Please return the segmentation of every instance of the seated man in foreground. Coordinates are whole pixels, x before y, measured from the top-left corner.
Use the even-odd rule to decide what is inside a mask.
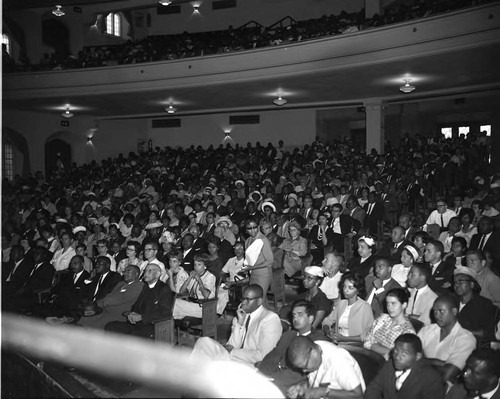
[[[173,298],[172,292],[167,284],[159,280],[162,271],[159,265],[155,263],[150,263],[145,268],[143,280],[145,283],[141,293],[130,311],[123,314],[127,318],[127,322],[115,321],[106,324],[105,330],[115,332],[150,338],[154,335],[154,328],[153,321],[172,316]]]
[[[298,383],[307,377],[298,371],[293,369],[286,357],[286,352],[293,339],[298,336],[309,336],[313,341],[320,340],[331,341],[321,331],[312,329],[312,325],[315,315],[315,311],[314,307],[310,302],[303,300],[298,300],[292,306],[292,319],[293,329],[283,333],[275,348],[269,353],[264,358],[261,362],[255,364],[259,371],[265,375],[272,378],[275,384],[285,393],[290,386]]]
[[[93,303],[94,308],[89,309],[85,309],[84,315],[89,317],[82,317],[77,324],[86,327],[100,329],[104,329],[105,325],[112,321],[119,321],[123,316],[124,312],[129,311],[138,298],[142,291],[145,284],[139,280],[140,270],[138,266],[130,265],[125,268],[123,275],[124,280],[118,283],[109,294]]]
[[[243,290],[243,300],[236,312],[237,316],[233,319],[232,328],[232,332],[227,344],[223,346],[211,338],[205,337],[200,338],[196,343],[193,349],[193,356],[200,355],[204,355],[213,360],[235,360],[247,363],[253,366],[257,362],[261,361],[276,345],[281,336],[282,330],[281,323],[278,315],[262,306],[263,300],[263,290],[259,285],[255,284],[247,285]]]
[[[395,341],[395,345],[391,354],[391,358],[383,367],[375,378],[368,386],[364,398],[367,399],[389,399],[393,398],[416,399],[443,399],[445,392],[445,386],[440,375],[436,370],[423,356],[422,344],[419,338],[414,334],[407,333],[399,336]]]
[[[292,365],[308,375],[308,381],[300,383],[289,388],[286,397],[291,398],[305,397],[310,398],[363,398],[363,393],[365,389],[365,383],[359,365],[347,350],[343,349],[332,343],[324,341],[313,341],[308,337],[298,336],[292,341],[287,352],[288,358]]]
[[[458,399],[477,398],[500,399],[500,353],[490,348],[480,348],[475,350],[467,360],[465,370],[463,376],[463,382],[453,386],[447,394],[446,399]]]
[[[433,310],[436,323],[422,328],[418,334],[422,342],[423,350],[424,354],[441,373],[444,381],[450,383],[454,383],[456,377],[464,367],[468,357],[476,347],[476,340],[472,333],[465,329],[458,323],[457,318],[459,307],[459,303],[455,296],[448,295],[443,295],[436,299],[433,306]]]

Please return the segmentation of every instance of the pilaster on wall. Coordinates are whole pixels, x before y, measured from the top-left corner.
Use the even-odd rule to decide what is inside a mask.
[[[371,100],[364,103],[366,119],[366,150],[369,154],[373,148],[380,154],[384,153],[385,127],[385,106],[383,101],[379,100]]]

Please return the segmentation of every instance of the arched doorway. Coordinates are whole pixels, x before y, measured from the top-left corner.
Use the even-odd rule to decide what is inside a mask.
[[[56,61],[61,61],[65,59],[69,54],[69,40],[70,40],[68,28],[61,22],[53,18],[42,21],[42,42],[46,45],[54,48],[55,54],[54,53]]]
[[[50,176],[57,170],[62,167],[69,168],[71,165],[72,160],[71,147],[68,143],[58,138],[54,138],[46,142],[45,147],[45,174],[46,178]]]

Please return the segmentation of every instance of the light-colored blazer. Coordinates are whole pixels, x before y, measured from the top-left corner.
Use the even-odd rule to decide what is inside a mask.
[[[372,326],[374,321],[372,307],[367,302],[360,298],[359,297],[350,310],[348,322],[349,336],[355,336],[360,335],[361,339],[364,340],[366,335]],[[327,317],[323,320],[322,325],[327,325],[330,327],[335,323],[334,329],[335,333],[338,333],[338,323],[341,316],[348,306],[348,301],[344,299],[339,302],[339,303]]]
[[[233,320],[232,332],[227,344],[234,346],[234,349],[230,352],[231,359],[246,362],[252,364],[261,360],[273,349],[274,349],[282,334],[282,326],[278,315],[262,306],[250,314],[250,321],[247,334],[245,335],[245,327],[246,319],[243,326],[238,325],[236,316]]]

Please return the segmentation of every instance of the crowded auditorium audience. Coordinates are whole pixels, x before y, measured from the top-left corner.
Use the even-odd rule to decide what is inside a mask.
[[[369,394],[393,389],[385,385],[391,373],[403,371],[402,393],[406,384],[419,384],[412,378],[413,372],[429,376],[444,389],[461,382],[460,376],[474,350],[495,340],[494,326],[498,325],[500,282],[500,216],[491,211],[500,208],[500,175],[493,172],[489,163],[489,147],[485,135],[471,133],[465,138],[403,137],[398,148],[387,143],[385,154],[366,153],[351,139],[327,144],[317,141],[300,149],[268,144],[153,149],[147,153],[123,155],[79,166],[69,165],[44,178],[43,173],[3,181],[2,212],[2,310],[99,329],[152,338],[156,319],[202,317],[202,300],[220,298],[218,315],[234,317],[229,342],[204,337],[196,342],[194,351],[263,368],[267,358],[286,331],[294,330],[280,345],[280,353],[265,373],[282,379],[276,383],[291,396],[313,392],[326,394],[342,391],[361,398],[367,384]],[[291,340],[298,335],[321,336],[321,331],[338,346],[348,343],[389,361],[372,385],[363,380],[356,361],[333,344],[308,339]],[[284,284],[298,293],[289,320],[266,295],[275,293],[274,276],[281,271]],[[347,363],[346,379],[335,371],[337,355]],[[453,155],[459,150],[465,166],[458,175]],[[476,218],[472,205],[489,212]],[[299,374],[282,372],[293,364]],[[404,356],[412,357],[404,368]]]
[[[381,14],[375,14],[367,19],[364,8],[358,12],[349,13],[342,11],[337,15],[324,15],[320,18],[298,21],[288,16],[272,25],[266,27],[252,20],[236,29],[231,25],[225,30],[194,33],[185,32],[178,34],[148,36],[141,40],[127,40],[123,44],[85,47],[76,55],[72,53],[57,56],[53,53],[45,53],[38,64],[32,63],[24,53],[17,61],[10,56],[6,48],[2,47],[3,65],[3,72],[20,72],[100,67],[172,60],[283,45],[332,36],[352,33],[372,28],[425,17],[487,2],[492,0],[444,0],[439,1],[397,1],[381,10]],[[105,15],[98,18],[102,25],[105,20]]]

